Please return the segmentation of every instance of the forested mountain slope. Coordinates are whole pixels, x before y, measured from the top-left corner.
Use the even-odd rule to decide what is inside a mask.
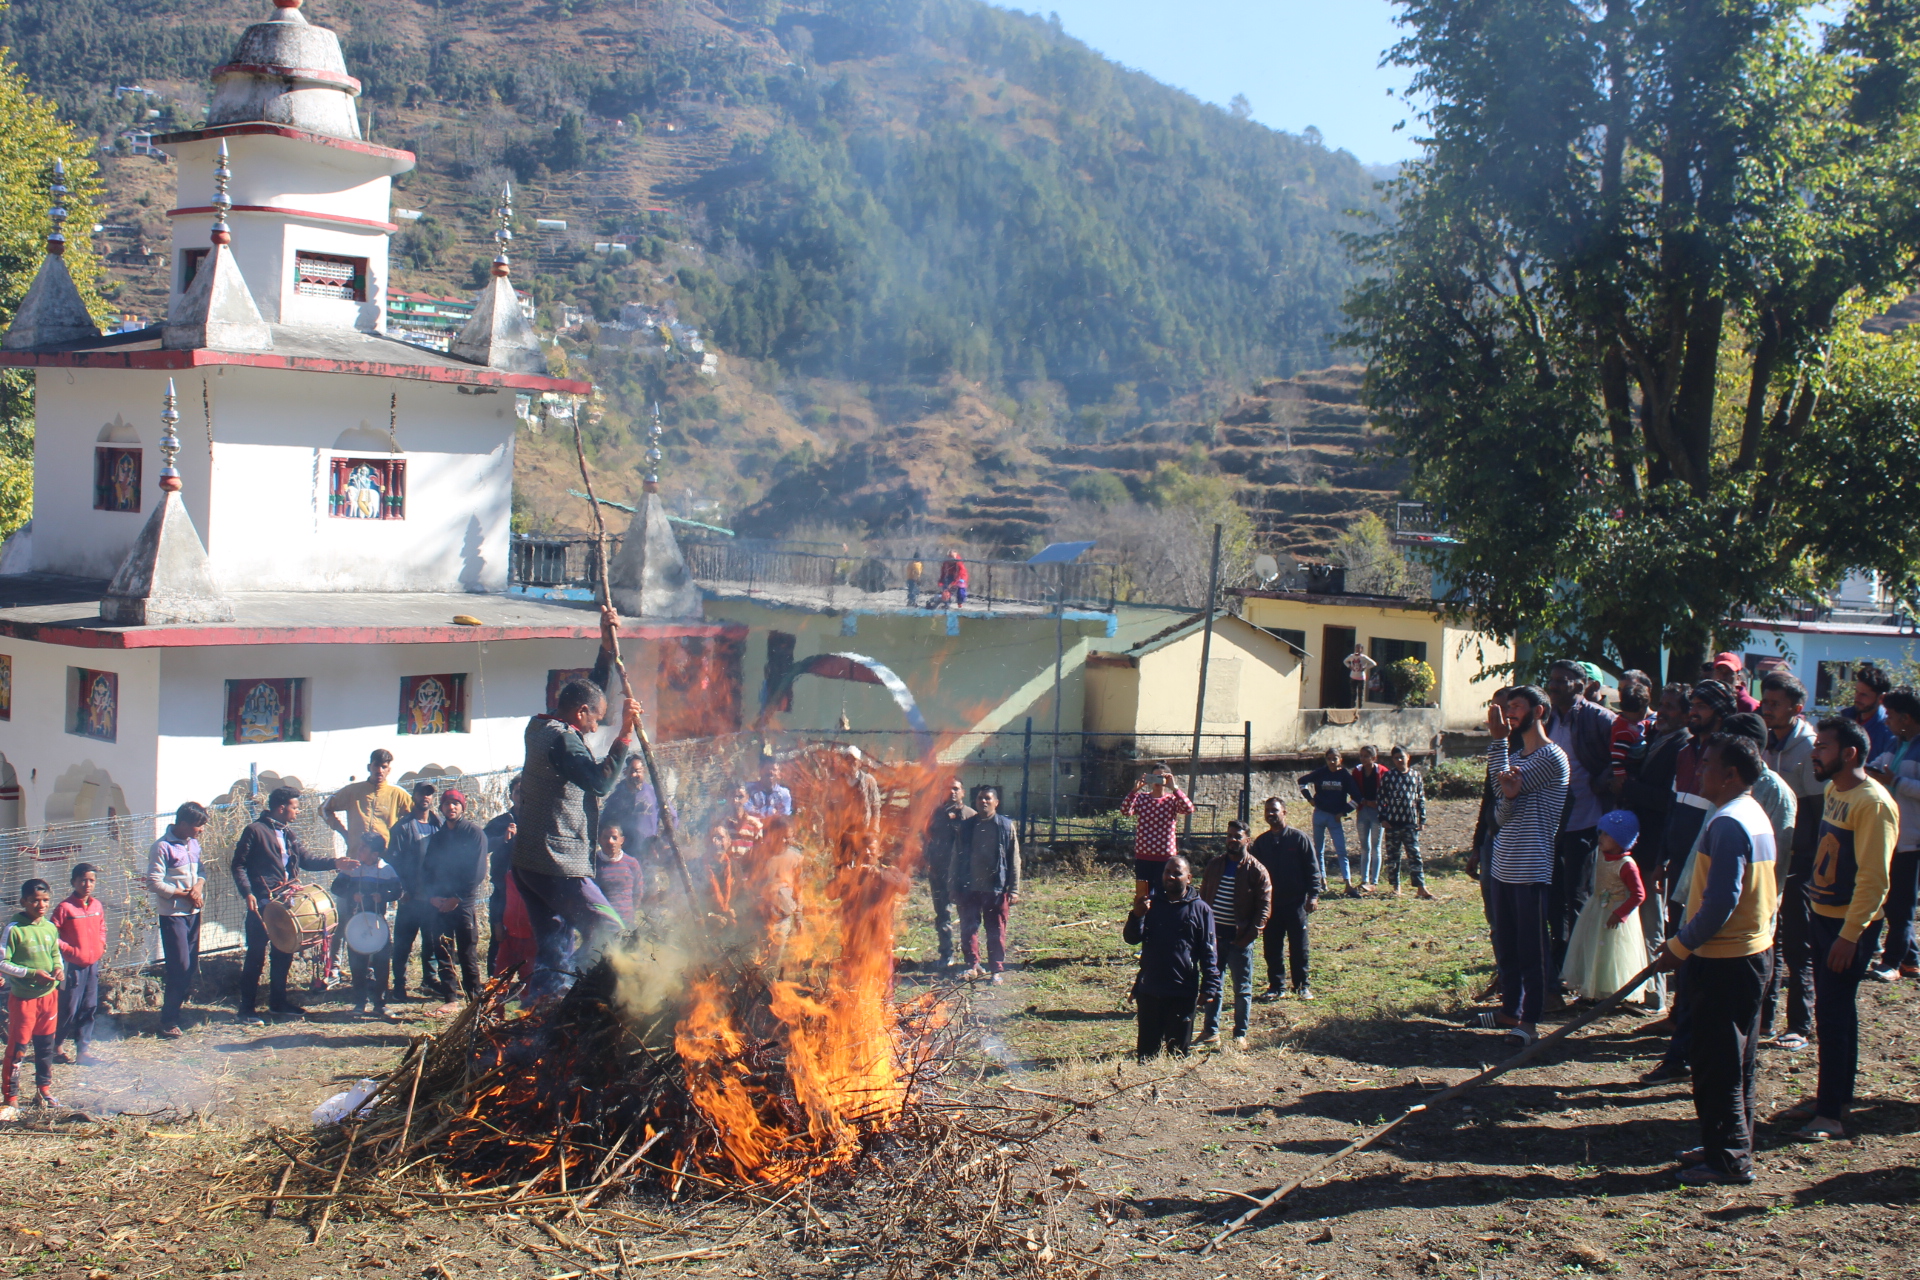
[[[471,290],[500,181],[517,182],[517,278],[556,321],[565,302],[588,316],[562,337],[556,358],[606,388],[592,443],[606,467],[631,471],[647,402],[662,402],[676,491],[729,517],[751,506],[768,528],[801,516],[776,498],[835,457],[872,456],[920,474],[920,507],[867,514],[1010,535],[1021,522],[990,520],[996,486],[1027,482],[1037,505],[1124,436],[1193,433],[1154,425],[1195,420],[1217,435],[1221,416],[1256,382],[1329,365],[1339,302],[1352,277],[1337,237],[1378,197],[1353,157],[1249,122],[1108,62],[1044,21],[964,0],[308,0],[307,16],[340,32],[373,138],[420,154],[395,203],[424,212],[399,238],[397,284],[442,293]],[[205,77],[267,0],[11,0],[0,33],[36,85],[109,141],[137,127],[193,123],[205,103]],[[133,243],[163,246],[169,168],[136,155],[109,164],[124,307],[152,316],[163,274]],[[615,322],[630,302],[669,307],[722,355],[717,377]],[[559,491],[566,470],[552,440],[528,439],[522,489],[527,522],[578,524]],[[533,218],[565,220],[566,231],[535,232]]]

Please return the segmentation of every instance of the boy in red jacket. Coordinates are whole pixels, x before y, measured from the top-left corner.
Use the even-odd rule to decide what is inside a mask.
[[[50,916],[59,934],[59,945],[65,973],[59,991],[55,1062],[62,1064],[106,1065],[90,1053],[94,1022],[99,1004],[99,970],[106,944],[106,924],[104,904],[92,895],[99,875],[94,865],[80,862],[71,872],[72,894],[56,906]],[[58,1047],[69,1037],[74,1041],[72,1057]]]

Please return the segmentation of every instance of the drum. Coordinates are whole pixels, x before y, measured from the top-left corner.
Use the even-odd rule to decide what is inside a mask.
[[[284,953],[293,954],[322,941],[336,927],[339,917],[338,909],[331,895],[317,885],[298,884],[290,886],[260,907],[260,915],[274,949]]]
[[[353,952],[364,955],[376,954],[387,946],[390,936],[390,929],[384,914],[367,911],[360,911],[349,919],[345,932],[347,944]]]

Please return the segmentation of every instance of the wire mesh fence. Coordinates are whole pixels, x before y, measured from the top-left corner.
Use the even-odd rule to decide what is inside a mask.
[[[1001,788],[1004,812],[1019,821],[1028,842],[1119,844],[1131,842],[1134,821],[1119,810],[1146,762],[1167,759],[1184,787],[1191,735],[1111,735],[1021,730],[959,735],[934,744],[942,786],[949,770],[971,787],[983,783]],[[46,879],[56,900],[67,893],[73,867],[86,862],[98,870],[96,894],[109,912],[107,969],[147,965],[159,956],[156,913],[147,881],[153,845],[174,817],[169,813],[134,815],[0,831],[0,886],[11,897],[26,879]],[[756,776],[764,757],[792,757],[820,744],[857,747],[880,761],[901,765],[922,758],[927,740],[906,731],[799,732],[772,730],[656,744],[654,753],[662,784],[681,830],[697,834],[717,820],[733,784]],[[269,792],[264,785],[256,795],[239,788],[209,805],[209,821],[200,839],[206,888],[201,937],[203,955],[244,947],[245,906],[230,877],[230,856],[245,827],[260,815]],[[1202,736],[1202,769],[1214,786],[1198,793],[1191,832],[1199,836],[1223,833],[1227,820],[1245,813],[1246,735],[1211,732]],[[514,769],[479,774],[406,776],[394,780],[405,788],[421,782],[460,789],[468,799],[467,817],[483,824],[507,808]],[[302,846],[322,857],[345,853],[345,842],[321,817],[330,790],[307,789],[293,828]]]

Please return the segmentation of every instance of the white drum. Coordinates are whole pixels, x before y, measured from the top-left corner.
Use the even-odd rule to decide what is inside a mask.
[[[388,945],[390,938],[390,929],[384,914],[362,911],[349,918],[345,932],[347,943],[352,952],[364,955],[376,954]]]

